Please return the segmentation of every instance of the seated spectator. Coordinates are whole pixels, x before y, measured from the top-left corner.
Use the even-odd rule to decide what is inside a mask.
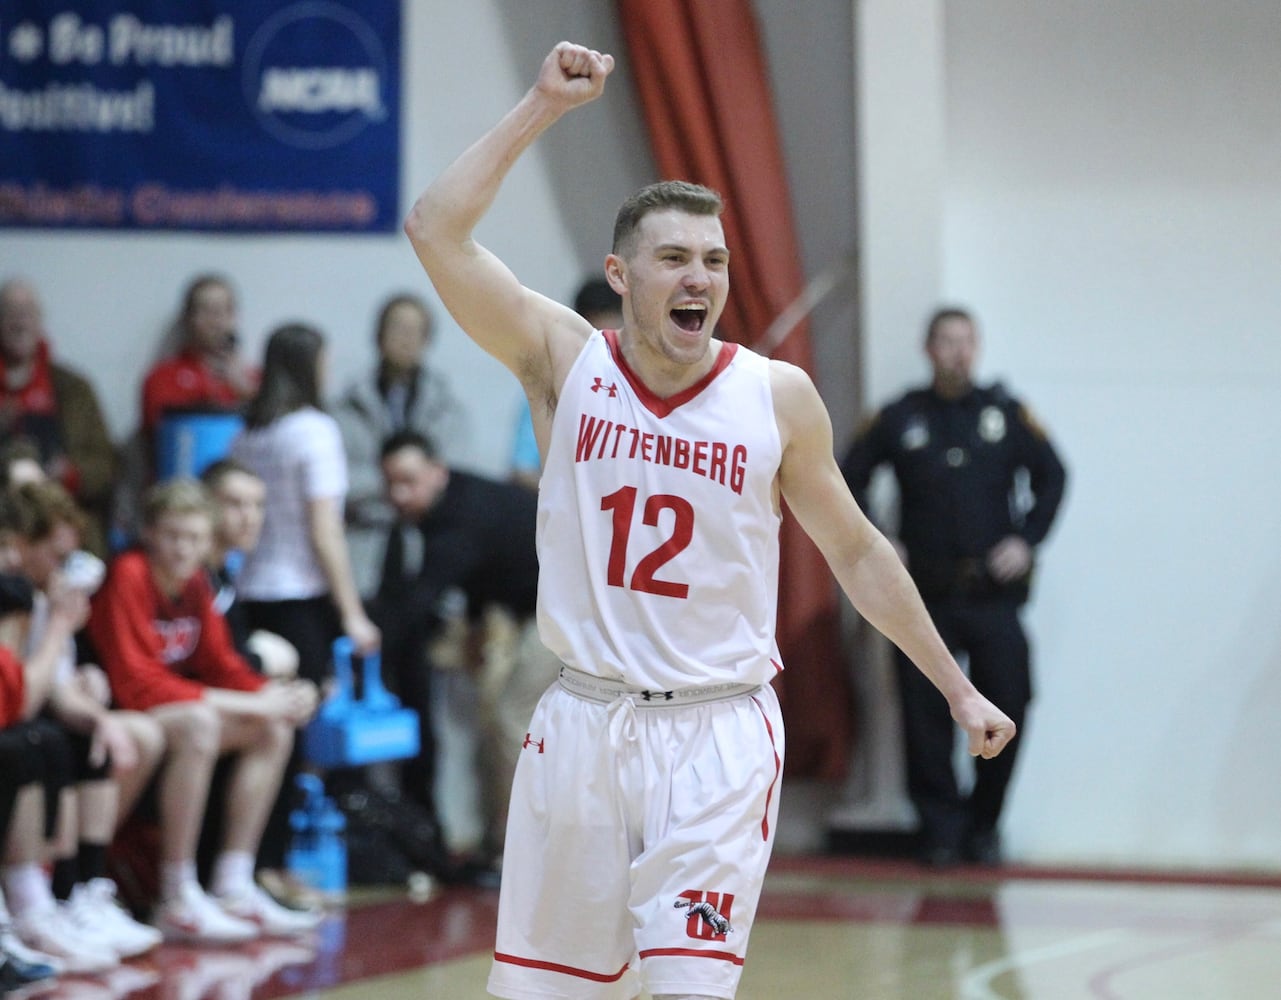
[[[32,719],[45,703],[53,684],[59,640],[71,636],[89,608],[84,595],[65,588],[55,593],[45,645],[25,661],[14,651],[22,641],[19,619],[33,608],[33,590],[25,579],[0,574],[0,837],[6,864],[39,857],[46,832],[53,832],[53,823],[42,823],[46,798],[55,803],[68,768],[58,771],[68,754],[52,752],[45,742],[45,729]],[[65,965],[52,956],[31,949],[15,932],[4,896],[0,891],[0,993],[16,991],[65,971]]]
[[[66,731],[42,715],[52,696],[66,645],[88,616],[88,598],[84,591],[56,581],[50,585],[50,608],[44,633],[29,656],[22,656],[36,593],[21,576],[5,578],[5,613],[0,619],[0,644],[7,657],[19,658],[23,665],[20,698],[12,698],[11,721],[0,733],[0,748],[4,748],[6,782],[13,795],[6,789],[4,862],[0,872],[6,906],[0,909],[0,945],[23,962],[49,966],[57,972],[102,972],[120,963],[118,957],[82,936],[58,907],[42,919],[30,919],[50,892],[44,873],[60,810],[68,804],[63,793],[72,783],[72,757]],[[18,597],[19,584],[27,587],[26,597]]]
[[[382,442],[394,432],[410,428],[434,440],[451,462],[463,458],[468,445],[463,411],[442,372],[426,364],[425,357],[432,342],[435,322],[425,302],[415,295],[399,294],[388,299],[380,311],[374,331],[378,360],[373,370],[348,384],[334,408],[347,456],[349,483],[345,514],[347,537],[356,582],[361,594],[369,597],[376,590],[387,531],[396,519],[383,494],[379,457]]]
[[[0,285],[0,437],[23,435],[36,442],[40,462],[46,473],[68,489],[89,517],[84,545],[100,556],[104,554],[106,523],[112,499],[116,464],[114,449],[96,393],[86,379],[52,359],[41,304],[33,285],[19,278]]]
[[[273,681],[258,675],[234,649],[226,622],[216,611],[204,566],[210,549],[214,515],[207,491],[198,482],[179,478],[149,488],[143,504],[143,550],[124,553],[113,562],[106,582],[95,597],[88,630],[121,708],[149,713],[165,731],[166,750],[158,778],[161,847],[160,900],[156,922],[167,939],[233,943],[264,934],[292,934],[315,928],[320,915],[282,908],[254,883],[254,861],[267,815],[277,794],[296,731],[314,713],[317,697],[315,686],[305,681]],[[202,889],[196,874],[196,850],[214,766],[222,753],[235,755],[223,809],[223,844],[214,867],[211,897]]]
[[[216,609],[227,621],[235,648],[256,671],[270,678],[285,679],[297,676],[300,658],[294,645],[276,633],[252,628],[244,603],[239,598],[237,587],[245,556],[256,548],[264,521],[266,488],[263,480],[233,459],[222,459],[207,467],[200,477],[213,499],[216,516],[211,553],[207,564]],[[283,855],[269,841],[289,839],[287,807],[292,805],[289,783],[297,768],[290,765],[282,782],[282,790],[260,843],[258,881],[276,900],[306,907],[320,903],[320,896],[298,880],[283,865]],[[218,817],[207,817],[198,858],[202,872],[206,868],[209,850],[219,838]],[[215,776],[215,787],[226,778],[222,766]],[[292,757],[301,756],[296,745]]]
[[[236,298],[229,281],[221,276],[206,274],[194,278],[186,288],[179,313],[167,338],[172,344],[167,353],[145,376],[142,392],[142,418],[144,435],[150,442],[166,411],[201,409],[221,410],[239,408],[257,389],[257,373],[240,352],[237,328],[238,319]]]
[[[389,537],[376,611],[382,624],[389,675],[407,704],[420,712],[425,757],[404,771],[409,793],[429,801],[432,780],[431,669],[424,652],[442,625],[442,600],[449,591],[461,591],[473,621],[483,627],[484,653],[477,684],[486,744],[492,809],[488,833],[491,853],[500,852],[511,780],[531,714],[546,687],[556,679],[561,664],[539,641],[535,619],[538,573],[535,539],[537,498],[526,488],[451,469],[437,457],[430,441],[413,431],[403,431],[390,437],[381,451],[387,495],[400,521]]]
[[[66,960],[64,949],[80,941],[112,963],[147,952],[161,941],[159,933],[131,919],[116,902],[116,886],[106,876],[107,848],[123,816],[130,811],[158,763],[163,747],[163,734],[157,721],[139,713],[114,711],[105,677],[95,665],[77,665],[75,641],[64,637],[44,717],[64,731],[70,748],[73,788],[63,795],[51,882],[43,866],[33,862],[5,868],[4,876],[19,933],[33,946]],[[0,497],[0,529],[8,538],[16,557],[16,569],[35,588],[32,614],[26,624],[25,653],[37,653],[50,627],[49,591],[58,585],[91,594],[101,581],[103,566],[97,559],[78,550],[83,517],[72,499],[58,483],[47,481],[24,484]]]
[[[208,567],[215,596],[215,608],[227,620],[236,649],[260,673],[272,678],[287,678],[295,676],[298,670],[298,653],[291,643],[276,634],[261,629],[252,630],[236,590],[236,584],[245,556],[257,546],[264,519],[266,491],[264,482],[248,469],[232,459],[224,459],[210,465],[200,476],[214,503],[216,518]]]

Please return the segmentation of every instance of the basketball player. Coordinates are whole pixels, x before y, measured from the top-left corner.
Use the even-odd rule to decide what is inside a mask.
[[[421,196],[405,226],[415,251],[449,311],[472,338],[518,376],[528,397],[545,466],[539,498],[539,621],[543,640],[566,664],[533,715],[515,777],[507,837],[511,849],[502,879],[496,951],[488,988],[496,997],[631,1000],[644,987],[659,1000],[734,998],[774,835],[785,734],[770,680],[782,668],[774,637],[781,494],[814,539],[857,609],[898,644],[943,692],[975,755],[995,756],[1014,735],[1014,725],[971,685],[945,649],[891,544],[862,515],[835,465],[830,420],[811,380],[800,370],[712,337],[727,296],[729,261],[715,192],[680,181],[643,188],[620,209],[604,275],[622,298],[623,327],[599,332],[568,308],[526,288],[472,235],[514,161],[563,114],[601,95],[613,58],[563,41],[546,57],[534,86],[502,120],[452,164]]]

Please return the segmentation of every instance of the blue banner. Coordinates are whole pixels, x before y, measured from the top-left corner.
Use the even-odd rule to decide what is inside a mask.
[[[252,232],[277,231],[390,231],[398,226],[401,0],[6,0],[0,7],[0,226],[42,228],[115,228]]]

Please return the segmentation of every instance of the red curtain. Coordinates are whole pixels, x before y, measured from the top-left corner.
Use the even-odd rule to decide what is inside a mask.
[[[801,293],[804,284],[769,82],[750,0],[618,0],[627,51],[621,68],[630,69],[648,126],[656,162],[662,177],[702,183],[720,192],[725,201],[724,226],[731,255],[731,293],[717,331],[721,337],[752,346],[781,311]],[[840,649],[837,597],[830,571],[814,546],[788,513],[782,529],[778,639],[787,669],[777,684],[788,724],[787,767],[792,774],[837,779],[845,772],[850,741],[849,686]],[[813,365],[806,323],[801,324],[770,354],[812,372]]]

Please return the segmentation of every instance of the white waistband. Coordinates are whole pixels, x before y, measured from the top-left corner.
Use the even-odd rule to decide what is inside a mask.
[[[625,698],[639,708],[679,707],[733,699],[756,692],[762,686],[757,684],[727,683],[700,686],[668,691],[640,689],[620,681],[598,677],[562,665],[559,676],[560,685],[571,693],[586,699],[606,704]]]

